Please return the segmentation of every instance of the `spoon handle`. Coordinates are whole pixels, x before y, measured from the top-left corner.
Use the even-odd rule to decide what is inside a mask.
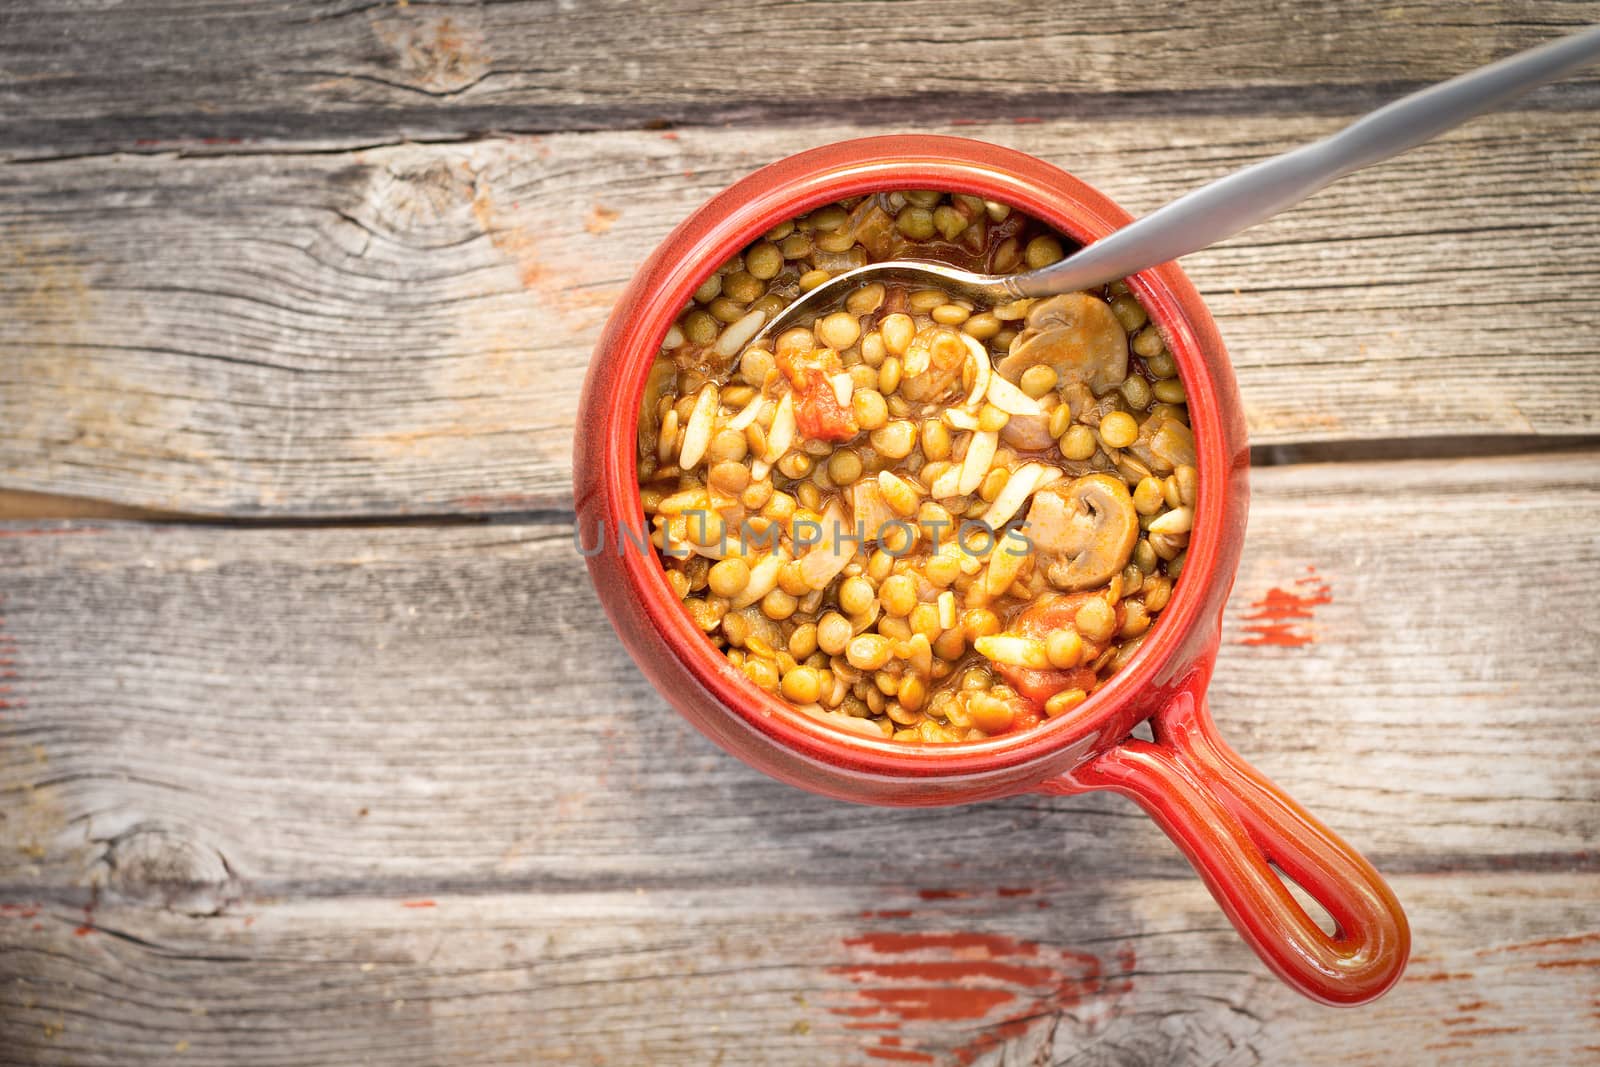
[[[1258,163],[1186,194],[1056,264],[1007,279],[1006,288],[1017,296],[1037,297],[1093,287],[1210,246],[1305,199],[1340,177],[1413,148],[1460,124],[1600,58],[1600,26],[1596,26],[1410,94],[1355,121],[1336,134]]]

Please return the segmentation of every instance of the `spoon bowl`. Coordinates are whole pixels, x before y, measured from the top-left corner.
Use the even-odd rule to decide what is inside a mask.
[[[1003,304],[1025,296],[1017,284],[1027,275],[983,275],[936,262],[906,260],[874,263],[837,274],[801,296],[763,326],[745,346],[745,350],[763,347],[765,341],[795,326],[809,325],[821,314],[839,305],[852,291],[876,281],[916,288],[934,288],[987,305]]]

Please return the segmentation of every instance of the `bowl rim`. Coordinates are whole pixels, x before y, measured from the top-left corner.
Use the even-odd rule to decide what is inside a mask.
[[[1173,262],[1132,275],[1127,281],[1167,342],[1190,400],[1190,424],[1196,435],[1199,493],[1183,579],[1175,583],[1171,601],[1129,663],[1073,712],[1030,728],[978,741],[931,743],[871,738],[835,728],[760,689],[715,649],[687,615],[652,551],[619,553],[633,602],[684,666],[727,710],[767,738],[811,760],[887,777],[963,777],[1044,759],[1066,750],[1105,747],[1122,739],[1126,713],[1141,695],[1169,687],[1194,661],[1179,655],[1193,631],[1211,621],[1202,614],[1214,584],[1234,578],[1218,571],[1231,466],[1219,402],[1229,386],[1216,380],[1207,355],[1199,334],[1216,341],[1215,326],[1198,293]],[[722,263],[780,222],[844,197],[898,189],[934,188],[997,200],[1040,220],[1082,245],[1103,236],[1132,220],[1117,204],[1068,172],[1028,154],[982,141],[940,135],[886,135],[832,143],[777,160],[727,187],[686,218],[655,251],[634,286],[613,311],[632,326],[603,357],[622,361],[619,395],[598,399],[612,406],[600,446],[607,514],[636,531],[650,531],[639,496],[636,462],[637,419],[645,378],[671,325],[698,286]]]

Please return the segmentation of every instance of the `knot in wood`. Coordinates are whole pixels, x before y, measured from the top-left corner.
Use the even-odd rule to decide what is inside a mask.
[[[118,897],[175,912],[197,916],[217,916],[240,897],[238,879],[221,852],[168,829],[138,825],[108,840],[98,863],[105,889]]]

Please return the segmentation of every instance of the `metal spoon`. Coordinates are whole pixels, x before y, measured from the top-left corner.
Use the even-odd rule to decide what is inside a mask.
[[[1091,288],[1212,245],[1303,200],[1343,176],[1411,149],[1470,119],[1600,58],[1600,25],[1510,57],[1404,97],[1362,117],[1334,135],[1245,168],[1187,194],[1052,265],[1029,272],[1003,276],[983,275],[932,262],[901,260],[871,264],[836,275],[793,302],[751,339],[745,350],[825,309],[859,286],[882,280],[942,289],[988,305]]]

